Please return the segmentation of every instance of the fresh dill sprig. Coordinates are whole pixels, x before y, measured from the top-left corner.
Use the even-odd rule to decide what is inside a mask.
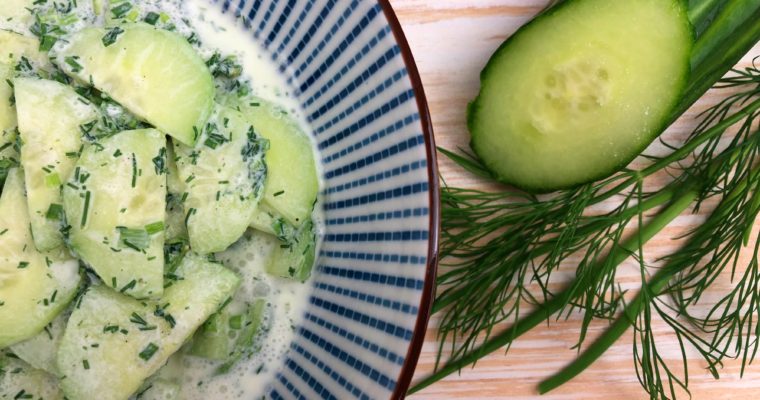
[[[443,210],[442,255],[452,261],[438,279],[442,289],[433,310],[443,313],[439,329],[440,348],[435,373],[411,389],[416,391],[500,348],[554,315],[568,315],[575,309],[584,313],[578,347],[582,344],[590,323],[598,318],[614,319],[623,303],[615,282],[615,272],[619,263],[632,256],[642,263],[643,290],[634,302],[629,304],[618,331],[599,346],[597,341],[576,363],[542,385],[540,390],[548,391],[580,372],[603,353],[633,322],[637,333],[634,355],[640,382],[653,397],[670,398],[675,396],[676,387],[687,388],[688,376],[681,378],[660,356],[651,326],[653,316],[663,319],[675,332],[684,355],[686,343],[697,350],[713,372],[728,352],[725,326],[734,327],[731,334],[748,331],[746,314],[715,309],[710,318],[699,321],[681,309],[700,298],[696,290],[674,307],[660,299],[662,288],[647,282],[642,245],[690,206],[696,210],[709,198],[733,196],[753,173],[760,145],[760,137],[755,128],[760,112],[760,71],[754,66],[721,81],[718,87],[738,90],[702,115],[701,123],[681,146],[668,145],[673,151],[667,156],[651,159],[653,163],[639,171],[625,170],[609,179],[542,199],[516,192],[492,193],[447,187],[442,190]],[[744,242],[729,239],[724,231],[733,229],[743,239],[759,207],[750,202],[734,208],[745,212],[743,225],[721,213],[715,217],[724,230],[703,235],[742,249]],[[549,290],[550,277],[571,254],[580,259],[574,281],[558,294]],[[657,192],[647,193],[642,190],[645,178],[660,171],[667,171],[675,176],[673,182]],[[474,157],[454,155],[452,159],[466,169],[481,176],[487,176],[487,172]],[[614,198],[619,199],[619,205],[611,211],[594,215],[586,211],[589,207]],[[743,289],[728,295],[723,304],[735,304],[752,285],[744,284]],[[668,205],[647,225],[639,221],[644,213]],[[701,322],[702,330],[712,332],[716,338],[706,342],[693,326]],[[638,227],[638,238],[624,239],[624,228]],[[497,334],[492,331],[496,324],[512,321],[513,326]],[[519,310],[535,305],[536,311],[522,318]],[[443,342],[450,346],[446,364],[439,368],[445,348]],[[690,276],[713,278],[723,270],[711,274],[700,269],[704,273]],[[729,128],[737,124],[741,127],[736,135],[729,135]],[[741,302],[745,311],[755,298]],[[671,291],[688,293],[674,285]],[[531,294],[530,288],[538,288],[538,296]],[[692,281],[682,279],[684,289]],[[741,343],[758,343],[747,339]],[[746,349],[744,358],[751,360]]]

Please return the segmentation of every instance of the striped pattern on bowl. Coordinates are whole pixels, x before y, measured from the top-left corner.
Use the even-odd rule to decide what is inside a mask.
[[[313,281],[314,289],[307,312],[291,345],[285,364],[268,391],[270,398],[381,399],[401,397],[409,384],[426,326],[435,269],[438,222],[438,190],[432,131],[419,77],[400,28],[387,1],[362,0],[209,0],[226,12],[245,19],[244,26],[269,53],[287,79],[314,132],[324,167],[326,234]]]

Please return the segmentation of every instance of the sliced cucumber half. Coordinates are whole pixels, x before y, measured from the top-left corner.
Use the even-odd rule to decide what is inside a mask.
[[[257,98],[228,100],[244,113],[249,122],[254,128],[256,133],[269,140],[270,144],[266,157],[269,172],[267,178],[265,188],[264,203],[288,220],[293,226],[299,226],[310,219],[319,192],[319,180],[312,143],[307,135],[301,129],[296,121],[282,108]]]
[[[43,253],[36,251],[32,237],[23,181],[23,172],[16,167],[9,173],[0,201],[0,281],[0,348],[4,348],[31,338],[40,332],[59,314],[63,311],[76,294],[80,283],[79,266],[77,261],[73,259],[63,250]]]
[[[188,255],[175,273],[177,278],[167,289],[163,298],[155,302],[141,302],[101,286],[91,288],[74,311],[70,319],[58,352],[58,367],[63,377],[61,385],[67,397],[72,400],[89,400],[94,392],[102,400],[123,400],[136,392],[147,378],[156,373],[206,319],[215,312],[232,295],[241,282],[236,275],[219,264],[209,262],[199,256]]]
[[[673,108],[677,105],[688,78],[693,36],[684,1],[676,0],[575,0],[562,3],[527,25],[510,38],[494,55],[482,73],[480,94],[469,108],[469,126],[472,136],[472,147],[489,169],[503,181],[533,192],[545,192],[571,187],[608,176],[629,163],[664,129]]]
[[[0,351],[0,399],[9,399],[17,400],[21,399],[46,400],[64,400],[64,396],[58,385],[58,380],[52,375],[44,371],[35,368],[19,359],[12,353],[5,351]]]
[[[193,145],[211,113],[215,94],[213,78],[205,63],[183,36],[177,33],[163,30],[147,24],[131,24],[116,27],[117,31],[98,28],[87,28],[70,36],[54,49],[56,64],[67,73],[95,86],[123,105],[133,113],[184,144]],[[115,38],[112,42],[103,38],[110,34]]]
[[[267,174],[267,168],[264,158],[268,143],[257,135],[252,127],[240,112],[223,106],[218,106],[204,129],[199,143],[193,148],[176,143],[175,150],[179,175],[188,195],[183,203],[191,247],[196,253],[205,254],[223,251],[239,239],[250,225],[264,192],[264,185]]]
[[[69,180],[64,187],[63,193],[65,213],[69,228],[69,245],[83,261],[92,267],[107,286],[136,298],[159,298],[163,291],[165,205],[167,192],[165,171],[166,137],[155,129],[147,129],[122,132],[92,144],[85,148]]]
[[[80,126],[96,120],[100,114],[95,107],[75,92],[73,88],[54,81],[31,78],[19,78],[14,81],[19,130],[23,145],[21,149],[21,162],[24,169],[28,203],[35,245],[39,251],[48,251],[63,245],[63,237],[61,233],[61,214],[49,211],[62,208],[61,188],[68,180],[77,161],[77,155],[82,147]]]

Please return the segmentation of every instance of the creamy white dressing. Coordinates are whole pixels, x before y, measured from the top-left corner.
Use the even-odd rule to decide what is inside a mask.
[[[251,358],[242,360],[227,374],[220,375],[214,374],[221,363],[188,355],[184,352],[174,356],[170,366],[161,375],[169,374],[182,381],[178,400],[237,399],[251,399],[263,397],[266,388],[283,365],[287,351],[307,306],[311,285],[271,276],[264,271],[267,258],[279,243],[274,237],[251,231],[230,249],[217,255],[217,259],[244,278],[241,287],[229,307],[233,313],[243,313],[247,305],[257,298],[267,298],[268,310],[264,323],[265,328],[257,337],[256,346],[261,348]],[[174,21],[187,20],[191,28],[177,24],[180,32],[188,35],[194,31],[202,42],[201,55],[206,60],[217,50],[224,56],[234,55],[243,69],[243,79],[250,82],[254,95],[279,105],[299,122],[304,132],[311,132],[298,103],[289,93],[288,86],[271,59],[270,55],[253,40],[252,35],[241,26],[242,22],[222,13],[219,8],[203,0],[179,1],[170,0],[160,3],[160,9],[170,15]],[[320,238],[323,230],[323,215],[319,201],[312,216]],[[315,155],[317,154],[313,136],[309,135],[312,139]],[[317,168],[321,177],[321,166],[317,160]]]

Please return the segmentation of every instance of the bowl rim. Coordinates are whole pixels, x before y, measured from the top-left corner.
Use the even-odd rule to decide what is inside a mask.
[[[401,52],[410,79],[417,103],[425,145],[429,186],[429,207],[430,211],[429,244],[423,290],[416,323],[408,350],[391,399],[403,399],[411,383],[425,338],[434,298],[436,276],[439,258],[439,245],[441,218],[440,209],[440,184],[433,124],[422,80],[410,46],[396,14],[389,0],[377,0],[384,13]]]

